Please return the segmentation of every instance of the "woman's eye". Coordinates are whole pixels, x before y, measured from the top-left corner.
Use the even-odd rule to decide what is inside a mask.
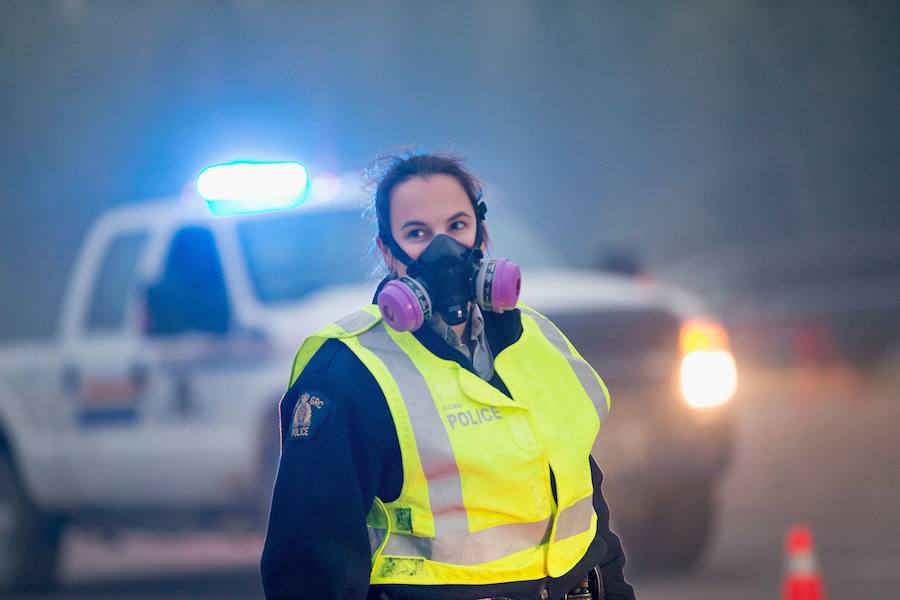
[[[451,224],[450,229],[454,231],[459,231],[463,230],[467,228],[467,223],[463,221],[456,221]]]
[[[406,236],[407,239],[422,239],[425,235],[424,230],[420,229],[412,229],[407,231]]]

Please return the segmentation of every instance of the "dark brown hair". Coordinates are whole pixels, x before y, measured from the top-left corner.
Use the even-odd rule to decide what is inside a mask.
[[[370,212],[374,217],[377,227],[377,234],[384,243],[391,239],[390,220],[390,205],[392,192],[399,185],[414,177],[427,177],[435,175],[447,175],[456,179],[465,191],[477,215],[477,205],[483,193],[482,183],[469,171],[463,165],[463,158],[447,154],[403,153],[384,156],[374,161],[364,174],[365,179],[375,188]]]

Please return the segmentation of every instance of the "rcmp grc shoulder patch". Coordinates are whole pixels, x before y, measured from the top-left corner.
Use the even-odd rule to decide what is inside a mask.
[[[328,406],[327,398],[321,394],[304,391],[300,395],[295,405],[291,422],[290,439],[299,439],[308,438],[312,436],[327,414]]]

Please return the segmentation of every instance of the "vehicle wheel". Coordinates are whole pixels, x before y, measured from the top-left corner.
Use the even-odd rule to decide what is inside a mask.
[[[618,519],[617,525],[620,530],[628,559],[639,570],[656,571],[688,570],[696,566],[707,545],[714,520],[714,490],[711,482],[694,482],[648,492],[646,512],[625,514],[623,519]]]
[[[0,591],[31,591],[48,589],[54,585],[61,528],[59,520],[41,513],[26,496],[8,458],[0,453]]]

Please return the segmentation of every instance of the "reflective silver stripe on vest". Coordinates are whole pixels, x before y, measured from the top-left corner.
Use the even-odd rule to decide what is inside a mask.
[[[432,396],[423,376],[411,360],[389,335],[383,323],[363,333],[358,338],[361,345],[374,353],[384,364],[397,385],[409,415],[427,483],[432,512],[434,516],[436,535],[452,531],[468,531],[468,525],[462,495],[461,481],[450,440]]]
[[[368,527],[368,534],[372,556],[373,556],[381,544],[388,530],[380,528]]]
[[[505,525],[469,533],[468,520],[463,499],[460,475],[449,437],[424,377],[409,357],[388,334],[385,324],[381,323],[357,337],[361,345],[375,354],[383,363],[397,385],[409,416],[427,484],[429,500],[435,528],[435,539],[418,537],[392,531],[383,553],[387,555],[420,557],[453,564],[479,564],[540,545],[548,534],[549,520],[531,523]]]
[[[363,310],[361,310],[344,317],[334,323],[346,332],[350,333],[357,330],[361,329],[375,321],[376,317]]]
[[[557,328],[549,319],[532,310],[522,308],[522,311],[535,319],[542,333],[557,350],[566,357],[570,365],[578,378],[581,385],[593,403],[602,422],[608,413],[607,399],[600,384],[589,365],[582,359],[573,354]]]
[[[549,518],[541,521],[530,523],[515,523],[493,527],[475,532],[461,532],[449,533],[435,539],[392,533],[384,550],[384,554],[388,555],[418,557],[445,563],[468,566],[491,562],[547,542],[551,523]]]
[[[576,502],[572,505],[566,508],[559,514],[555,536],[554,540],[561,540],[584,532],[591,526],[591,519],[594,513],[593,504],[593,495],[584,498]]]

